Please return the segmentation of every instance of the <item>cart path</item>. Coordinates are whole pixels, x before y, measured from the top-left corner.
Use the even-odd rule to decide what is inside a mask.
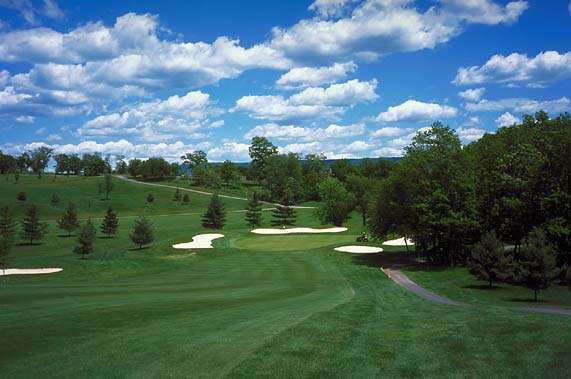
[[[398,270],[380,267],[380,269],[392,280],[397,284],[403,287],[413,293],[419,296],[434,302],[448,305],[461,306],[467,306],[468,304],[454,301],[429,291],[415,283],[405,274]],[[513,307],[512,309],[530,312],[549,314],[567,315],[571,315],[571,309],[552,308],[532,307]]]

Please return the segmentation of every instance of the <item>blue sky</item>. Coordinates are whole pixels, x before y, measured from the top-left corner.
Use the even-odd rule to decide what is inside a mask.
[[[524,115],[543,109],[554,115],[571,110],[571,5],[568,0],[539,1],[445,0],[426,1],[394,0],[234,1],[98,1],[0,0],[0,149],[7,153],[20,153],[44,144],[52,147],[56,153],[97,153],[135,157],[162,156],[172,161],[189,150],[204,149],[211,161],[247,161],[250,138],[257,135],[268,137],[282,152],[325,153],[329,158],[398,156],[417,131],[438,119],[456,129],[464,144],[519,120]]]

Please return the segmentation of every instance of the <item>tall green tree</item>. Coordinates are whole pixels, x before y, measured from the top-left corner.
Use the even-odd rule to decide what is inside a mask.
[[[42,146],[37,148],[30,152],[30,167],[34,173],[37,173],[40,179],[44,171],[48,164],[54,150],[46,146]]]
[[[249,155],[251,159],[250,169],[253,178],[257,181],[261,181],[264,177],[264,170],[266,163],[267,159],[273,156],[278,154],[277,147],[270,142],[266,137],[261,137],[257,136],[252,138],[250,147],[249,148]]]
[[[322,182],[319,188],[319,193],[321,200],[317,209],[317,215],[323,224],[330,223],[337,226],[341,226],[345,221],[349,219],[349,215],[354,206],[354,196],[348,192],[343,185],[337,178],[329,177]]]
[[[544,232],[538,228],[534,228],[527,237],[527,243],[522,246],[521,253],[515,264],[514,271],[514,275],[515,281],[528,288],[534,291],[534,300],[537,301],[539,291],[547,289],[556,276],[561,272],[556,266],[556,254],[554,245],[548,241]]]
[[[151,243],[154,239],[153,227],[150,221],[143,216],[135,220],[133,230],[129,236],[132,242],[138,245],[140,250],[144,245]]]
[[[204,228],[215,229],[222,229],[225,223],[226,211],[225,213],[224,205],[219,196],[215,193],[211,198],[208,208],[202,216],[202,225]]]
[[[258,193],[254,191],[251,198],[249,200],[245,217],[248,226],[252,227],[252,228],[260,226],[262,222],[262,205],[259,199]]]
[[[199,166],[204,167],[208,162],[207,155],[208,154],[201,150],[196,150],[186,154],[180,157],[183,162],[183,164],[187,165],[193,174],[194,176],[194,168]]]
[[[494,281],[502,280],[508,277],[509,273],[509,266],[510,260],[505,254],[503,244],[494,231],[491,231],[484,234],[480,242],[475,245],[471,253],[471,257],[468,261],[468,267],[471,274],[475,275],[481,280],[487,281],[491,288]]]
[[[307,154],[301,162],[303,190],[303,196],[306,201],[319,201],[319,185],[327,176],[325,164],[326,155],[321,154]]]
[[[47,223],[40,221],[39,216],[39,209],[37,205],[33,204],[26,209],[21,225],[20,237],[25,240],[29,240],[31,246],[35,240],[41,240],[44,236],[46,232],[48,227]]]
[[[272,226],[276,226],[284,228],[290,226],[294,226],[296,222],[296,217],[297,217],[295,209],[290,206],[284,205],[277,205],[276,208],[271,211],[273,219],[270,222]]]
[[[90,220],[88,220],[79,228],[78,239],[78,245],[74,249],[74,253],[81,255],[82,260],[83,259],[94,251],[93,245],[95,241],[96,235],[96,229]]]
[[[108,207],[106,213],[106,214],[100,227],[100,231],[104,234],[109,238],[117,233],[118,227],[118,219],[116,214],[111,207]]]
[[[182,201],[184,205],[188,205],[190,201],[190,197],[189,197],[188,193],[185,193],[183,196]]]
[[[225,160],[221,166],[220,167],[220,176],[226,186],[228,186],[232,183],[236,181],[238,177],[238,171],[234,163],[233,163],[229,160]]]
[[[62,218],[57,221],[59,228],[68,232],[68,236],[79,227],[78,212],[77,206],[72,202],[70,201],[67,207],[62,216]]]

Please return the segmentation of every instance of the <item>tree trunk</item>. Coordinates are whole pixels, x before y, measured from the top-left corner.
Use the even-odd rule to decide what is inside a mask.
[[[490,277],[489,282],[489,286],[491,289],[492,285],[492,280]]]
[[[362,222],[363,226],[366,226],[366,212],[362,212]]]
[[[534,301],[537,301],[537,291],[538,293],[537,289],[534,289]]]
[[[408,244],[407,237],[406,235],[402,236],[404,237],[405,247],[406,247],[406,251],[409,252],[409,248]]]

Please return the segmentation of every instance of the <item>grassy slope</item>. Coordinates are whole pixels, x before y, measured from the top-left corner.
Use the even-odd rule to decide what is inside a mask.
[[[121,220],[120,235],[112,239],[98,239],[95,254],[84,261],[71,254],[75,239],[50,236],[43,245],[15,247],[13,267],[64,267],[63,273],[42,276],[13,276],[8,285],[0,286],[0,365],[3,378],[93,377],[341,377],[499,377],[504,378],[565,377],[571,368],[568,353],[571,349],[569,317],[527,313],[502,307],[462,308],[434,304],[410,293],[390,281],[381,273],[375,260],[336,252],[327,246],[307,251],[307,239],[288,240],[288,252],[238,249],[239,239],[251,241],[241,214],[230,214],[225,239],[215,241],[215,249],[193,253],[171,249],[171,244],[189,241],[193,235],[204,231],[199,225],[199,216],[152,217],[158,238],[148,249],[133,250],[126,236],[133,220]],[[299,226],[317,226],[310,210],[299,210]],[[357,216],[349,225],[348,239],[361,232]]]
[[[13,175],[0,175],[0,205],[12,205],[17,216],[21,215],[27,206],[33,203],[40,205],[40,214],[42,218],[52,219],[60,217],[70,200],[77,204],[82,217],[103,217],[107,206],[112,206],[120,216],[174,213],[204,212],[208,204],[209,196],[199,194],[189,193],[190,199],[189,205],[185,205],[180,202],[172,201],[175,191],[167,188],[153,187],[131,183],[118,179],[113,180],[114,188],[110,195],[110,200],[101,200],[106,196],[98,193],[98,182],[104,182],[102,177],[72,177],[58,176],[55,181],[53,175],[44,175],[41,180],[31,175],[22,175],[18,183],[14,184]],[[244,209],[247,203],[243,201],[230,199],[223,199],[227,210],[233,210]],[[27,199],[24,203],[16,201],[16,195],[22,190],[27,194]],[[60,199],[59,205],[53,206],[49,203],[54,192]],[[151,208],[146,201],[148,193],[153,193],[155,200]]]

